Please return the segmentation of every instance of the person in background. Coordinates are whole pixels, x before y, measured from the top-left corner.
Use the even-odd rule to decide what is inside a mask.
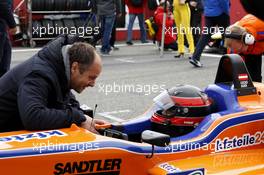
[[[192,33],[190,26],[190,22],[191,16],[190,9],[188,3],[185,2],[185,0],[174,0],[173,3],[173,10],[174,18],[176,25],[177,29],[178,41],[178,54],[174,57],[183,57],[185,52],[184,43],[184,35],[185,33],[188,42],[189,48],[189,53],[192,55],[194,51],[194,43]]]
[[[146,43],[148,42],[146,36],[146,31],[144,23],[144,4],[146,4],[146,0],[142,0],[142,4],[140,6],[136,6],[130,1],[132,0],[125,0],[125,4],[127,5],[129,13],[129,22],[127,30],[127,45],[133,45],[132,39],[133,27],[136,16],[138,18],[140,30],[141,36],[141,41],[142,43]]]
[[[100,75],[102,67],[101,59],[92,46],[86,43],[80,42],[78,36],[62,35],[52,41],[32,57],[14,68],[8,71],[5,75],[0,78],[0,132],[23,130],[44,130],[57,129],[69,127],[74,124],[96,133],[95,125],[105,124],[105,122],[100,120],[93,120],[81,110],[79,103],[71,91],[71,89],[75,90],[78,94],[88,87],[93,87],[98,76]]]
[[[258,18],[253,15],[249,14],[244,17],[233,25],[230,26],[226,32],[225,37],[225,46],[229,48],[231,53],[237,53],[241,55],[244,59],[248,70],[253,81],[260,82],[262,82],[262,55],[264,52],[264,21]]]
[[[166,23],[165,27],[166,29],[164,41],[164,49],[171,49],[177,51],[178,49],[178,45],[176,41],[176,35],[172,33],[173,28],[174,24],[174,21],[172,13],[170,11],[170,4],[168,0],[167,3],[167,8]],[[162,27],[163,23],[164,7],[165,0],[161,0],[160,3],[160,4],[154,13],[154,20],[158,28],[158,31],[155,37],[156,41],[157,41],[160,43],[161,43],[162,37]]]
[[[193,29],[199,29],[199,31],[201,31],[202,14],[204,9],[203,8],[202,0],[191,0],[189,1],[189,5],[191,12],[191,23],[190,23],[192,28],[192,32],[194,41],[194,45],[196,46],[200,37],[200,32],[197,32],[198,31]]]
[[[211,38],[212,33],[210,33],[212,27],[217,27],[223,29],[222,32],[230,25],[230,19],[229,14],[230,8],[230,4],[229,0],[205,0],[203,1],[204,7],[205,25],[206,31],[202,31],[202,35],[197,43],[195,51],[192,57],[189,61],[194,67],[202,67],[202,65],[200,62],[200,58],[203,51],[206,45],[207,45]]]
[[[110,45],[112,50],[119,50],[119,48],[115,46],[116,36],[117,18],[116,18],[114,23],[111,35],[110,41]]]
[[[240,1],[242,5],[246,11],[247,12],[250,14],[252,14],[258,18],[264,21],[264,11],[263,9],[264,5],[264,1],[262,0],[240,0]]]
[[[11,34],[15,34],[17,30],[16,28],[16,24],[13,16],[12,9],[12,1],[8,0],[1,0],[0,3],[0,77],[4,75],[10,68],[11,58],[11,45],[8,32],[7,31],[8,26]]]
[[[102,46],[100,52],[101,50],[101,55],[106,56],[110,55],[111,48],[110,43],[110,39],[112,31],[116,18],[116,16],[120,16],[121,12],[121,1],[119,0],[93,0],[94,7],[93,10],[97,15],[101,24],[102,42]]]
[[[116,36],[116,23],[117,19],[115,19],[115,23],[114,23],[112,31],[111,36],[109,43],[111,47],[111,50],[119,50],[119,48],[115,46]],[[101,30],[98,34],[94,35],[93,36],[93,37],[90,42],[91,45],[95,48],[96,48],[97,42],[102,39],[102,32]]]

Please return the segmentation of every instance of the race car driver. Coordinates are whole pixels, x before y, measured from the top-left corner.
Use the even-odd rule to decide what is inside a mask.
[[[94,126],[96,124],[105,124],[105,122],[100,120],[95,120],[84,114],[74,96],[71,92],[71,88],[80,94],[86,87],[93,87],[98,76],[100,75],[102,67],[101,59],[92,46],[88,44],[80,42],[76,42],[80,38],[67,35],[62,35],[51,42],[42,49],[35,55],[23,63],[12,69],[0,78],[0,132],[12,131],[25,129],[28,130],[44,130],[70,127],[72,124],[76,124],[91,131],[96,133]]]
[[[167,90],[166,90],[153,99],[155,103],[160,109],[153,114],[151,118],[152,130],[166,134],[167,134],[173,137],[183,135],[188,133],[194,130],[204,118],[206,116],[212,113],[215,109],[214,104],[212,99],[207,96],[202,90],[197,87],[189,85],[179,85]]]

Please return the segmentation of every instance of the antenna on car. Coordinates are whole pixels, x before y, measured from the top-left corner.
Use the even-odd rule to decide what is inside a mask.
[[[96,110],[98,105],[96,103],[93,111],[93,115],[91,117],[92,119],[90,127],[91,129],[95,116]]]

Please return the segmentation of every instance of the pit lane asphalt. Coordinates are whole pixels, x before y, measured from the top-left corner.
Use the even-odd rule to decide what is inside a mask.
[[[95,88],[88,88],[80,94],[75,93],[77,98],[81,104],[86,104],[92,108],[98,103],[96,118],[103,118],[110,121],[121,121],[136,117],[148,109],[151,105],[154,97],[159,94],[162,89],[167,89],[178,84],[190,84],[204,89],[209,84],[213,84],[221,55],[202,54],[201,62],[205,65],[201,68],[195,68],[189,63],[188,58],[180,59],[173,58],[176,52],[168,51],[164,52],[162,59],[156,46],[152,44],[138,44],[131,46],[122,45],[118,45],[120,50],[112,52],[110,56],[102,57],[103,63],[103,70],[101,75],[98,79]],[[13,51],[11,67],[13,67],[18,64],[34,55],[39,49],[35,49],[15,48]]]

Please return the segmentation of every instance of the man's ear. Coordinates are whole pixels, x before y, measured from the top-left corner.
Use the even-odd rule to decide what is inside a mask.
[[[77,62],[73,62],[71,66],[71,73],[77,73],[75,72],[79,71],[79,63]]]

